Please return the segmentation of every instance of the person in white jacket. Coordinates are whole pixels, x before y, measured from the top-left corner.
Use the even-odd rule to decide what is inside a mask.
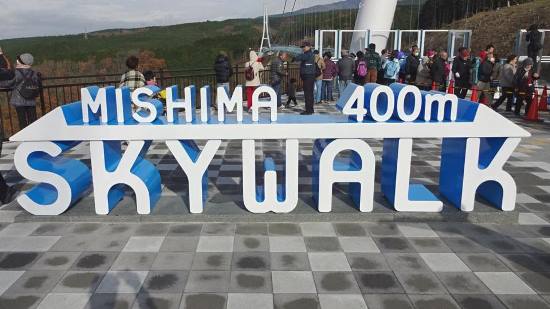
[[[251,50],[249,54],[249,61],[245,63],[245,72],[246,82],[245,84],[246,88],[247,106],[249,110],[252,106],[252,95],[255,90],[261,83],[260,79],[259,72],[265,69],[260,59],[255,51]],[[251,73],[253,70],[253,76],[248,76],[247,71],[248,69]]]

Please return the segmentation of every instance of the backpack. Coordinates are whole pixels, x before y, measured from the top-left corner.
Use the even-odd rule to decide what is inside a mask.
[[[254,69],[251,62],[246,69],[245,72],[245,78],[247,81],[251,81],[255,79],[255,74]]]
[[[26,75],[23,70],[19,70],[24,80],[17,86],[17,90],[21,97],[27,100],[32,100],[38,97],[40,93],[39,92],[39,85],[38,78],[35,79],[35,72],[31,70],[30,73]]]
[[[400,69],[399,63],[395,61],[389,61],[386,63],[385,72],[385,76],[389,78],[393,78],[394,77],[399,73]]]
[[[357,66],[357,75],[360,77],[366,77],[367,75],[368,70],[367,69],[367,65],[365,61],[364,60],[360,60]]]

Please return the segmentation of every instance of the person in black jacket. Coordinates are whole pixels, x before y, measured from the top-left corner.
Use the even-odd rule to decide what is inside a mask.
[[[538,57],[541,49],[543,48],[542,43],[542,33],[538,29],[538,25],[534,24],[529,27],[528,32],[526,36],[526,41],[528,42],[527,51],[528,57],[532,59],[534,63],[533,71],[537,71],[538,61]]]
[[[2,49],[0,47],[0,88],[2,83],[3,82],[7,82],[15,78],[15,74],[13,69],[9,60],[3,53]],[[16,192],[12,187],[8,186],[3,176],[0,173],[0,204],[6,204],[10,202],[13,198]],[[4,140],[3,131],[4,130],[0,130],[0,155],[2,150],[2,141]],[[3,125],[1,118],[0,120],[0,125]]]
[[[411,49],[411,52],[406,59],[405,66],[405,77],[406,81],[410,84],[415,84],[419,65],[420,65],[420,54],[418,46],[414,45]]]
[[[315,56],[311,48],[311,43],[307,42],[302,42],[302,46],[301,46],[303,53],[299,55],[292,60],[295,62],[300,62],[300,76],[303,82],[303,87],[305,102],[305,111],[300,114],[305,115],[312,115],[314,112],[314,85],[316,78],[318,74],[317,66],[315,62]]]
[[[465,99],[468,92],[471,86],[471,77],[472,63],[470,59],[470,53],[467,48],[461,47],[459,50],[459,56],[455,57],[452,67],[452,71],[455,82],[456,95],[461,99]]]
[[[446,66],[448,58],[448,53],[445,51],[441,51],[437,57],[436,56],[431,66],[430,74],[433,82],[434,81],[438,90],[442,92],[446,92],[446,84],[447,78],[446,73]]]
[[[227,54],[222,50],[217,57],[214,64],[214,69],[216,77],[217,87],[223,87],[229,95],[230,90],[230,86],[229,82],[232,75],[233,75],[233,71]]]
[[[492,105],[493,101],[493,93],[491,93],[491,84],[493,72],[495,65],[496,60],[493,54],[488,54],[481,64],[478,71],[478,81],[477,86],[480,93],[479,98],[479,102],[483,102],[483,100],[487,97],[489,105]]]
[[[516,96],[516,101],[514,113],[519,116],[524,102],[526,103],[525,111],[525,115],[527,115],[532,102],[532,99],[535,88],[534,86],[535,80],[539,78],[538,74],[533,72],[534,62],[531,58],[526,58],[522,63],[520,68],[516,72],[514,79],[517,91]]]

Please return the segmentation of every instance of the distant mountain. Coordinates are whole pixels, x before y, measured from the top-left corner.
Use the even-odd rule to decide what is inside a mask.
[[[288,12],[284,14],[286,16],[299,15],[311,13],[327,12],[328,11],[356,9],[360,6],[361,0],[344,0],[338,2],[322,5],[318,5],[294,11],[295,12]],[[398,6],[422,5],[428,0],[399,0]],[[283,14],[279,14],[277,15],[271,15],[278,18]],[[379,1],[385,1],[381,0]]]

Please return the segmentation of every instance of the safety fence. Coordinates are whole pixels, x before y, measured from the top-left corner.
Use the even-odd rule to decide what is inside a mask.
[[[59,106],[80,100],[80,89],[89,86],[119,86],[121,74],[62,76],[53,77],[43,76],[39,97],[36,100],[37,117],[40,117]],[[198,88],[207,85],[216,88],[216,76],[211,67],[185,70],[160,70],[154,72],[160,87],[165,87],[177,85],[182,97],[184,88],[190,85],[194,85]],[[0,134],[6,139],[19,131],[20,129],[15,108],[9,104],[11,89],[0,89],[0,117],[1,121]],[[284,69],[287,73],[282,83],[282,92],[286,93],[289,81],[293,78],[297,81],[296,89],[301,89],[301,82],[299,72],[299,65],[291,64]],[[245,66],[235,64],[230,82],[231,90],[238,85],[245,86],[246,81],[245,74]],[[271,77],[270,66],[259,73],[261,84],[268,84]],[[216,95],[214,90],[211,95]],[[201,101],[197,101],[198,107]]]

